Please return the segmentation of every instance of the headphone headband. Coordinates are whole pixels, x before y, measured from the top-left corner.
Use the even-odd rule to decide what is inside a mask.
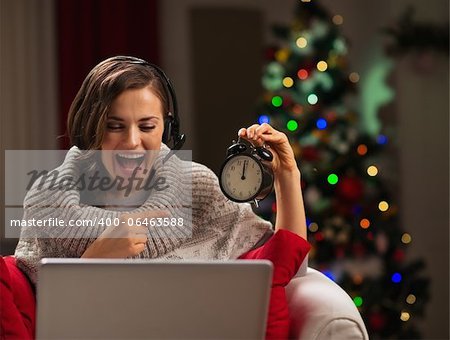
[[[179,150],[185,142],[186,136],[180,133],[180,121],[178,111],[178,105],[175,90],[169,78],[160,67],[152,63],[147,62],[146,60],[130,56],[117,56],[107,59],[110,61],[120,61],[146,66],[156,71],[163,83],[169,100],[169,106],[171,103],[171,109],[169,109],[167,120],[164,127],[163,142],[168,143],[172,140],[173,144],[171,148],[173,150]]]

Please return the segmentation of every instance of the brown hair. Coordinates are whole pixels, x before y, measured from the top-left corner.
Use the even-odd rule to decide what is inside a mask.
[[[112,103],[116,97],[126,90],[131,89],[141,89],[149,85],[162,104],[164,120],[169,112],[169,106],[167,92],[157,71],[152,67],[144,63],[135,62],[132,57],[112,57],[101,62],[92,69],[85,79],[70,107],[67,122],[67,131],[71,145],[75,145],[82,150],[100,150],[105,129],[106,120],[111,107]]]

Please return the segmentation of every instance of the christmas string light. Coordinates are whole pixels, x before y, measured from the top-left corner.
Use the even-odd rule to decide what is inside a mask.
[[[357,148],[357,152],[360,156],[364,156],[366,154],[368,150],[366,145],[362,144],[360,144]]]
[[[332,185],[333,185],[337,184],[338,180],[338,176],[337,175],[332,173],[333,174],[330,174],[327,178],[328,183]]]
[[[355,72],[351,72],[349,76],[349,80],[353,83],[357,83],[359,81],[360,77],[358,73]]]
[[[381,201],[378,206],[379,210],[383,212],[387,211],[389,208],[389,204],[385,201]]]
[[[266,115],[260,115],[258,119],[258,122],[260,125],[264,123],[268,123],[270,122],[270,118]]]
[[[308,225],[308,229],[312,232],[317,232],[319,228],[318,224],[314,222],[313,222]]]
[[[325,119],[321,118],[316,121],[316,125],[318,129],[323,130],[327,127],[327,121]]]
[[[336,25],[342,25],[344,20],[342,16],[340,15],[334,15],[332,19],[333,23]]]
[[[405,322],[409,320],[410,318],[410,314],[408,312],[404,311],[402,311],[401,314],[400,319]]]
[[[308,103],[312,105],[314,105],[318,102],[318,98],[316,94],[310,94],[307,98]]]
[[[353,300],[356,307],[358,307],[362,306],[363,302],[363,301],[362,297],[358,296],[356,296]]]
[[[299,37],[296,41],[296,45],[300,48],[304,48],[306,47],[308,43],[306,39],[307,38],[301,37]]]
[[[282,105],[283,101],[283,99],[279,96],[274,96],[272,99],[272,105],[276,107],[280,107]]]
[[[328,69],[328,64],[324,61],[319,61],[316,66],[318,70],[322,72],[326,71],[327,67]]]
[[[361,228],[365,229],[369,228],[370,225],[370,221],[367,219],[365,218],[361,220],[360,223]]]
[[[416,298],[415,295],[411,294],[409,294],[406,299],[406,301],[407,303],[412,305],[413,304],[416,302]]]
[[[298,126],[298,125],[297,121],[293,120],[289,120],[287,123],[287,128],[288,130],[293,132],[293,131],[297,130]]]
[[[402,277],[400,273],[394,273],[391,278],[391,281],[395,283],[400,283],[402,279]]]
[[[368,167],[367,170],[368,175],[372,177],[376,176],[378,173],[378,168],[376,166],[372,165]]]
[[[304,80],[308,78],[308,74],[309,75],[307,70],[305,69],[300,69],[297,73],[297,75],[300,80]]]
[[[387,142],[387,137],[384,135],[381,134],[377,136],[377,143],[381,145],[385,145]]]
[[[294,82],[292,78],[290,77],[285,77],[283,80],[283,85],[287,88],[289,88],[293,86]]]
[[[409,244],[412,240],[412,236],[411,238],[410,234],[406,233],[404,233],[401,238],[402,243],[407,244]]]

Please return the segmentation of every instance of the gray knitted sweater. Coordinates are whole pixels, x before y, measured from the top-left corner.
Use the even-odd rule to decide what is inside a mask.
[[[183,226],[149,226],[149,239],[144,250],[137,258],[150,258],[187,260],[192,259],[234,259],[254,247],[257,243],[271,234],[271,224],[255,215],[249,204],[237,204],[226,199],[220,190],[217,177],[209,168],[194,162],[181,161],[177,156],[171,156],[168,165],[160,168],[158,174],[167,179],[168,189],[160,191],[151,192],[148,198],[135,212],[162,208],[169,209],[173,215],[183,219]],[[51,184],[46,181],[38,187],[36,182],[24,198],[24,219],[48,220],[53,217],[63,221],[84,220],[97,221],[97,225],[86,227],[41,227],[32,229],[23,228],[15,253],[18,265],[28,276],[33,283],[37,283],[39,262],[44,257],[81,257],[85,250],[108,226],[100,225],[99,221],[113,220],[119,218],[120,212],[100,208],[82,203],[78,189],[60,190],[47,190]],[[75,178],[80,172],[80,150],[73,146],[68,152],[62,165],[58,169],[60,175]],[[161,151],[169,151],[164,144]]]

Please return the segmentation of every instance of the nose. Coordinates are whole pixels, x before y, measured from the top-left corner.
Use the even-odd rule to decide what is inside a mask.
[[[123,145],[124,149],[129,150],[135,149],[140,146],[141,142],[140,130],[134,127],[130,127],[127,131],[125,136],[124,137],[124,141]]]

